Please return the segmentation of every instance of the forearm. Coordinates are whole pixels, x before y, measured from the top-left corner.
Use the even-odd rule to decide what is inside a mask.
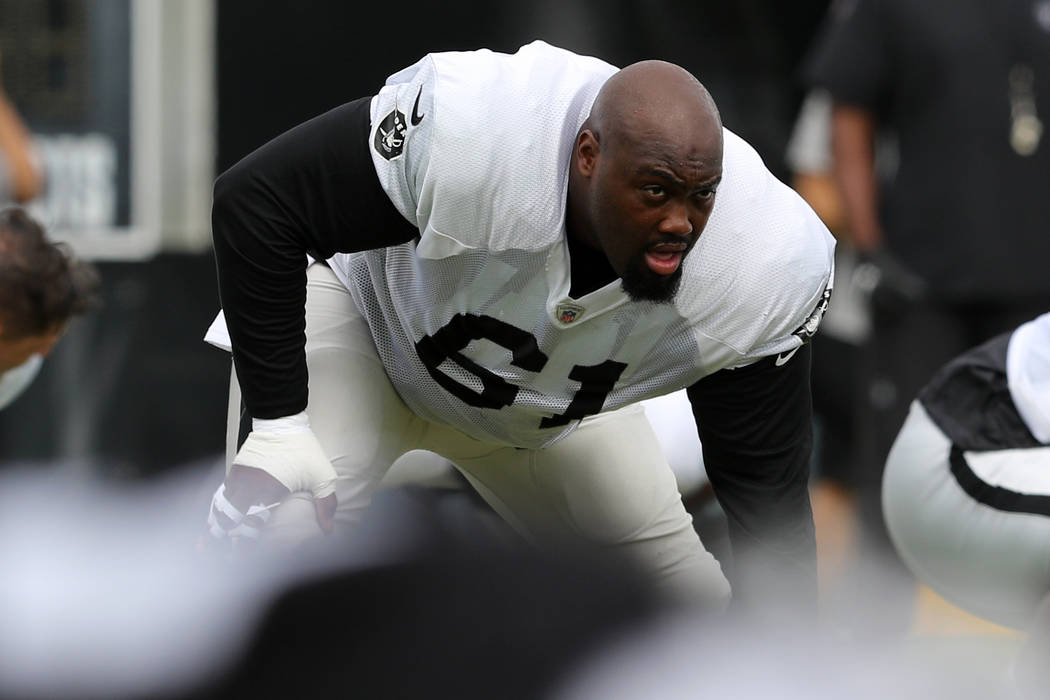
[[[835,175],[843,200],[846,218],[856,248],[864,253],[881,246],[882,236],[878,213],[878,191],[874,157],[875,119],[869,111],[837,102],[832,113],[832,147]]]
[[[245,403],[251,415],[258,418],[275,418],[297,413],[305,409],[307,398],[307,374],[304,349],[305,341],[306,250],[302,245],[272,246],[265,244],[258,231],[224,195],[220,195],[221,180],[212,211],[215,252],[220,296],[233,348],[237,374],[240,379]]]
[[[809,387],[810,347],[804,344],[790,361],[777,365],[773,358],[766,358],[749,367],[719,372],[690,387],[689,393],[701,438],[708,475],[727,519],[734,560],[730,580],[734,588],[734,600],[751,609],[781,607],[804,617],[816,613],[816,546],[808,488],[810,459],[812,447],[812,404]]]
[[[307,373],[304,348],[307,253],[322,259],[338,252],[352,252],[398,244],[412,239],[418,232],[395,209],[380,186],[368,151],[369,117],[367,97],[335,109],[284,133],[231,168],[216,180],[212,219],[220,296],[230,334],[238,374],[248,412],[255,418],[275,418],[302,412],[307,402]]]
[[[44,180],[33,161],[30,136],[16,111],[4,95],[0,94],[0,151],[9,173],[13,198],[21,204],[36,197],[42,188]]]
[[[816,610],[816,544],[808,487],[809,435],[803,444],[765,454],[742,457],[705,450],[705,463],[715,462],[726,466],[710,473],[712,486],[726,516],[733,555],[732,583],[734,588],[734,599],[751,609],[781,607],[794,615],[813,615]],[[781,473],[781,481],[768,481],[767,472]]]

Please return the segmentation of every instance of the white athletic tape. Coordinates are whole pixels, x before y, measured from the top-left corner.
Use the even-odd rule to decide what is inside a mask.
[[[265,505],[254,505],[249,508],[247,513],[243,513],[234,506],[225,495],[225,485],[223,482],[213,495],[207,522],[211,536],[218,539],[229,537],[245,537],[255,539],[261,535],[261,528],[257,527],[246,522],[247,518],[255,518],[259,523],[264,524],[268,521],[271,515],[270,510],[280,504],[276,503]],[[218,520],[217,513],[221,513],[233,523],[233,527],[228,529]]]
[[[225,495],[225,484],[221,483],[213,496],[212,505],[228,518],[236,524],[240,522],[244,517],[244,513],[239,510],[229,501]]]
[[[304,413],[270,422],[257,422],[234,459],[233,464],[260,469],[274,477],[292,492],[301,491],[311,492],[315,498],[323,498],[333,493],[337,475],[319,442],[310,429]],[[279,421],[282,426],[274,430],[267,429]]]
[[[258,539],[261,535],[261,529],[244,523],[242,522],[228,532],[228,536],[233,537],[239,537],[247,539]]]
[[[274,503],[266,506],[260,505],[252,505],[248,510],[245,517],[256,517],[261,520],[264,524],[268,521],[271,515],[270,510],[280,504],[278,503]]]

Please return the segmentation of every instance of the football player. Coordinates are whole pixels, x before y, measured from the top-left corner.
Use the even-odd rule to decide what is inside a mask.
[[[63,333],[68,322],[74,316],[96,306],[98,278],[94,268],[87,263],[73,259],[63,245],[49,241],[43,228],[21,208],[11,207],[0,211],[0,408],[5,407],[26,389],[36,376],[43,360]]]
[[[815,607],[815,546],[807,485],[811,443],[808,340],[815,332],[831,293],[834,240],[808,206],[769,172],[751,146],[723,126],[711,95],[694,76],[675,64],[646,60],[622,69],[536,41],[509,55],[486,50],[430,54],[391,76],[377,94],[346,103],[275,138],[221,175],[215,185],[212,219],[220,292],[239,382],[253,426],[214,497],[210,518],[213,535],[256,535],[273,542],[294,542],[355,523],[390,464],[408,450],[425,449],[450,459],[499,515],[536,542],[580,542],[613,551],[641,565],[675,594],[721,609],[731,590],[721,567],[700,542],[640,401],[686,388],[704,450],[707,473],[728,520],[733,552],[734,595],[755,601],[778,599],[801,611]]]
[[[942,368],[919,394],[888,456],[883,482],[883,507],[890,536],[902,559],[918,579],[949,601],[971,613],[1000,624],[1030,631],[1030,644],[1017,668],[1019,686],[1039,689],[1032,697],[1044,697],[1049,678],[1044,665],[1050,649],[1050,312],[965,353]]]

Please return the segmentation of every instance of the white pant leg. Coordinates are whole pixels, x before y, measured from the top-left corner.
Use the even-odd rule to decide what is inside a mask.
[[[307,408],[311,427],[338,474],[336,527],[344,531],[361,520],[378,484],[392,463],[404,452],[411,449],[426,425],[407,408],[394,389],[377,354],[371,334],[347,289],[326,266],[316,264],[309,267],[306,309],[306,352],[309,375],[309,400]],[[297,493],[290,496],[274,513],[264,532],[264,539],[285,544],[294,544],[320,533],[310,493]]]
[[[666,457],[675,475],[680,494],[685,498],[694,495],[709,483],[703,459],[701,444],[686,390],[682,389],[667,395],[651,398],[640,402],[659,441]]]
[[[453,460],[492,507],[527,537],[540,543],[556,538],[595,545],[623,555],[654,576],[673,597],[720,610],[727,605],[731,590],[719,564],[703,546],[682,503],[674,475],[641,406],[637,405],[586,418],[572,434],[549,448],[538,450],[496,449],[484,454],[457,454],[455,445],[431,447]]]
[[[1019,629],[1026,626],[1035,607],[1050,588],[1050,516],[1003,510],[981,503],[963,489],[951,471],[950,458],[951,442],[916,400],[889,454],[882,487],[884,513],[890,535],[903,560],[920,580],[944,598],[977,616]],[[963,454],[984,482],[1027,495],[1050,495],[1050,447]]]
[[[685,389],[670,394],[649,399],[640,402],[661,445],[665,456],[675,475],[679,491],[683,498],[692,497],[709,483],[703,460],[702,449]],[[381,487],[391,487],[407,485],[426,486],[441,488],[458,488],[461,481],[452,473],[456,469],[450,461],[433,453],[418,450],[404,455],[395,463],[382,482]]]
[[[231,359],[231,372],[228,399],[227,421],[225,455],[225,463],[226,473],[228,473],[238,450],[241,415],[242,396],[235,369]]]

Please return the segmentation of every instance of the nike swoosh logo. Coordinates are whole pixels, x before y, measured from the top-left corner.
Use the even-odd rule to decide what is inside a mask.
[[[799,348],[797,347],[785,355],[784,353],[779,353],[775,361],[775,366],[781,366],[790,360]]]
[[[420,86],[419,91],[415,100],[411,116],[411,125],[415,126],[419,124],[425,116],[418,113],[418,108],[422,90],[422,86]]]

